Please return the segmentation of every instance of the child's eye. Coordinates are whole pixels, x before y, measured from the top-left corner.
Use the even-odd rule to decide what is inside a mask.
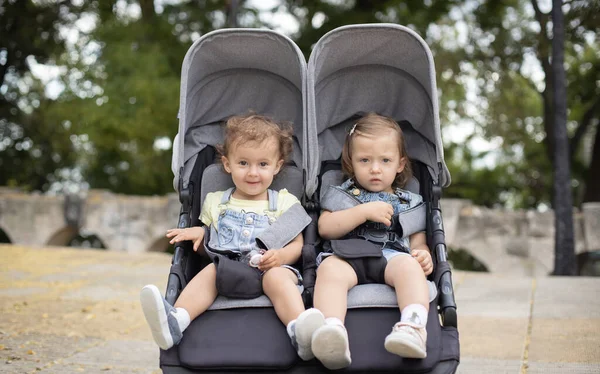
[[[383,161],[384,163],[388,163],[391,162],[391,159],[387,158],[384,158]]]
[[[245,161],[239,161],[239,165],[243,166],[247,166],[249,164]]]
[[[367,158],[362,158],[358,161],[365,163],[369,161]]]
[[[268,166],[268,162],[261,162],[260,165],[262,167],[264,167]]]

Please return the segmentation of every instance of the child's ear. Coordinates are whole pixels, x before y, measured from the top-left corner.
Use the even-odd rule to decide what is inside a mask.
[[[401,173],[404,169],[406,165],[407,159],[406,157],[402,157],[400,160],[398,169],[397,170],[397,174]]]
[[[278,174],[278,173],[281,169],[282,165],[283,167],[284,160],[282,159],[277,162],[275,172],[274,170],[274,175]]]
[[[226,156],[222,156],[221,159],[223,165],[226,172],[231,173],[230,163]]]

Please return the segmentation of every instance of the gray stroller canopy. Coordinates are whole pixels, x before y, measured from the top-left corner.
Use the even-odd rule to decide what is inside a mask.
[[[407,120],[413,127],[403,126],[409,157],[420,161],[427,165],[433,181],[446,188],[450,183],[450,175],[444,162],[440,128],[438,103],[434,63],[430,49],[421,37],[407,27],[391,24],[346,25],[324,35],[315,46],[308,63],[307,120],[309,131],[307,159],[308,169],[307,194],[311,197],[317,188],[319,169],[322,161],[335,160],[340,157],[345,135],[353,124],[351,117],[360,112],[374,112],[394,118],[398,122]]]
[[[208,145],[215,146],[223,141],[222,123],[231,116],[246,113],[250,110],[270,116],[279,121],[288,121],[293,123],[295,138],[294,150],[292,160],[299,167],[306,171],[306,162],[303,158],[304,126],[304,110],[303,103],[306,69],[306,63],[303,55],[295,43],[285,36],[269,30],[253,29],[224,29],[211,32],[198,39],[189,49],[183,61],[181,79],[179,119],[179,129],[174,141],[172,168],[174,175],[174,187],[177,192],[181,168],[183,167],[183,187],[186,188],[198,153]]]

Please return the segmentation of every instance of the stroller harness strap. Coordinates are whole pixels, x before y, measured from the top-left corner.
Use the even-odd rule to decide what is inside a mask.
[[[270,225],[270,226],[257,236],[256,241],[259,247],[266,249],[278,249],[283,247],[290,242],[297,236],[311,223],[312,219],[306,212],[300,203],[298,203],[293,205],[285,212],[279,216],[277,220]]]
[[[354,270],[357,276],[358,284],[377,283],[385,283],[384,275],[387,261],[382,252],[384,248],[409,253],[409,247],[408,238],[411,234],[426,230],[426,207],[420,195],[398,189],[394,193],[400,201],[390,202],[390,196],[377,193],[366,193],[355,186],[352,180],[348,180],[340,186],[329,186],[321,201],[321,208],[330,211],[344,210],[371,201],[385,201],[395,205],[391,228],[377,222],[368,222],[359,226],[340,239],[327,241],[324,245],[324,249],[345,259]]]
[[[409,207],[405,210],[395,213],[392,218],[392,226],[388,227],[381,223],[373,222],[368,222],[360,226],[349,234],[352,237],[357,237],[377,243],[394,242],[418,232],[425,231],[426,227],[426,206],[422,200],[422,196],[405,191],[398,191],[402,193],[401,198],[409,203]],[[321,204],[322,209],[330,211],[336,211],[348,209],[363,203],[354,194],[343,188],[343,186],[329,186],[322,199]]]
[[[263,249],[280,249],[290,242],[308,226],[312,220],[300,203],[293,205],[276,219],[270,216],[270,226],[256,236],[256,242],[259,247]],[[268,188],[269,213],[277,212],[279,192]],[[230,200],[235,188],[233,187],[225,191],[221,200],[221,205],[226,205]]]
[[[274,217],[277,211],[279,192],[268,189],[269,209],[262,214],[235,210],[227,208],[235,188],[230,188],[224,192],[219,204],[223,206],[218,221],[218,230],[215,224],[211,224],[204,238],[205,250],[216,266],[216,284],[218,293],[226,297],[247,299],[259,297],[262,293],[262,275],[260,271],[247,263],[248,254],[259,249],[275,250],[280,249],[293,240],[312,221],[309,215],[305,212],[300,203],[295,203],[278,217]]]

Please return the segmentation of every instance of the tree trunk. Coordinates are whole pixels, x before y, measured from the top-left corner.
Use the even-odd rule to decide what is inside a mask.
[[[238,26],[237,17],[238,11],[239,1],[237,0],[228,0],[226,3],[226,18],[228,27],[233,28],[239,27]]]
[[[156,15],[154,5],[154,0],[139,0],[139,4],[141,9],[142,16],[142,20],[145,22],[150,23],[152,22]]]
[[[553,84],[554,126],[554,195],[555,227],[555,252],[554,275],[576,275],[576,263],[574,247],[572,194],[570,172],[569,144],[566,123],[566,77],[564,67],[564,17],[562,9],[562,0],[553,0],[552,18],[553,22],[552,57],[552,67],[554,79]]]
[[[600,173],[598,172],[600,169],[600,125],[597,125],[594,143],[591,160],[587,173],[585,184],[585,192],[583,202],[600,202]]]
[[[550,55],[552,47],[552,41],[548,34],[547,27],[549,19],[548,13],[543,13],[539,7],[538,0],[532,0],[531,2],[535,12],[535,17],[539,24],[540,28],[540,33],[538,39],[537,55],[545,75],[545,87],[541,95],[543,103],[543,112],[544,128],[546,135],[544,141],[546,153],[550,161],[554,163],[555,146],[554,125],[553,97],[554,91],[554,73],[552,64],[550,60]]]

